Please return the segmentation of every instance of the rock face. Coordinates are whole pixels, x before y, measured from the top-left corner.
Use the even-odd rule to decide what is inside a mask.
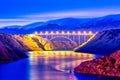
[[[30,51],[40,51],[47,50],[51,50],[51,48],[49,42],[46,42],[48,41],[44,39],[39,36],[35,35],[34,36],[26,35],[18,35],[8,34],[0,33],[0,62],[10,62],[18,60],[24,58],[28,57],[25,53],[25,52]]]
[[[0,33],[0,62],[10,62],[18,60],[24,58],[28,57],[25,53],[25,49],[21,44],[20,42],[16,40],[13,36],[8,34]]]
[[[26,50],[29,51],[40,51],[47,50],[51,50],[50,44],[48,43],[46,39],[41,38],[40,36],[34,35],[35,36],[27,35],[14,35],[12,36],[22,44],[20,45],[23,45]]]
[[[120,49],[120,43],[119,45],[120,41],[120,29],[111,29],[113,30],[109,30],[103,31],[99,33],[90,41],[85,45],[83,46],[81,46],[75,49],[76,52],[80,52],[91,53],[104,54],[102,53],[107,54],[109,54],[114,52]]]
[[[112,54],[111,54],[108,56],[103,56],[93,60],[84,62],[82,63],[73,70],[77,73],[89,74],[100,75],[109,76],[113,76],[120,77],[120,50],[116,52]]]
[[[50,41],[51,46],[52,50],[73,50],[76,46],[77,48],[77,44],[73,42],[67,41]]]

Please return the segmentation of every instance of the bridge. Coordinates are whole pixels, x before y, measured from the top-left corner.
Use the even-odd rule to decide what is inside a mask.
[[[59,40],[65,40],[65,39],[69,41],[73,42],[79,45],[84,43],[88,41],[94,37],[95,35],[96,33],[97,35],[97,32],[93,33],[92,31],[46,31],[42,32],[35,32],[34,35],[38,35],[42,37],[42,38],[46,38],[46,39],[51,41],[54,40],[58,39]]]

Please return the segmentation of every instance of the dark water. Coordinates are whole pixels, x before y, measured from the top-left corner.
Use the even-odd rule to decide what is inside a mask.
[[[43,52],[30,52],[29,54],[30,58],[28,59],[24,59],[16,62],[10,63],[0,64],[0,80],[120,80],[120,79],[111,77],[104,77],[88,75],[77,74],[73,73],[73,71],[74,67],[78,65],[82,62],[84,61],[93,59],[96,56],[92,54],[77,53],[70,51],[45,51]]]

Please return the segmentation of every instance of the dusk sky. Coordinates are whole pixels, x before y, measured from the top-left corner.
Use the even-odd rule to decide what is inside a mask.
[[[52,20],[50,19],[67,18],[65,17],[85,18],[98,17],[113,14],[120,14],[120,0],[0,0],[0,26],[15,25],[23,25],[28,24],[34,22],[43,21]]]

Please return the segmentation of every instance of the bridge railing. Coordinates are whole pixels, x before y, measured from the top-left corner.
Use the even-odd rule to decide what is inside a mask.
[[[75,36],[80,35],[93,35],[97,33],[98,32],[94,33],[91,31],[86,32],[88,31],[82,31],[84,32],[78,31],[77,32],[75,31],[70,32],[72,31],[63,31],[59,32],[61,31],[55,31],[57,32],[52,31],[48,32],[50,31],[47,31],[43,32],[36,32],[33,34],[40,35],[75,35],[73,36],[77,35]]]

